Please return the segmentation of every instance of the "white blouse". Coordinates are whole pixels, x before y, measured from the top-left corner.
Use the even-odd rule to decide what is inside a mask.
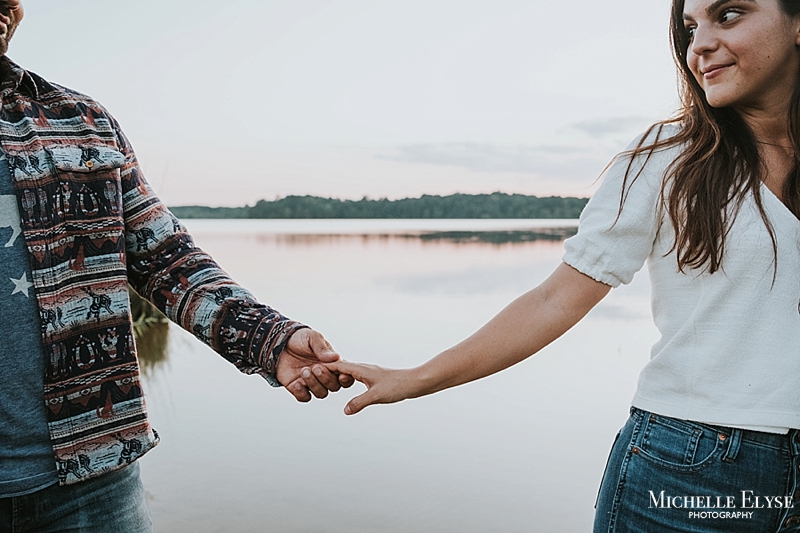
[[[655,152],[643,167],[645,156],[636,158],[632,176],[641,168],[643,173],[631,184],[628,180],[624,205],[618,218],[625,171],[630,157],[619,156],[604,175],[602,184],[582,212],[578,234],[565,242],[564,262],[594,279],[614,287],[628,283],[647,260],[652,288],[651,304],[654,320],[662,338],[651,348],[651,359],[641,373],[632,405],[658,414],[710,424],[781,433],[800,426],[800,222],[766,186],[760,187],[765,211],[773,226],[777,243],[777,275],[771,239],[751,194],[745,200],[726,239],[722,268],[712,275],[701,269],[678,270],[676,252],[671,250],[675,236],[667,214],[660,204],[660,189],[668,166],[680,152],[680,146]]]

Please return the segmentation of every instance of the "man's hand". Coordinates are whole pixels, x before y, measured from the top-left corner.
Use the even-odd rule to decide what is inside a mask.
[[[307,402],[311,400],[312,395],[318,398],[325,398],[329,392],[335,392],[344,387],[350,387],[354,382],[353,378],[346,374],[335,374],[321,364],[338,361],[340,357],[321,334],[308,328],[304,328],[297,331],[291,336],[279,359],[276,376],[279,381],[299,402]]]

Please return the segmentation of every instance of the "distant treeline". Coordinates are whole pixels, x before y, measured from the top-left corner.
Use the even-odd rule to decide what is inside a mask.
[[[455,194],[447,196],[424,195],[419,198],[407,198],[395,200],[379,199],[344,200],[311,196],[289,196],[272,201],[260,200],[253,206],[235,207],[179,206],[170,209],[179,218],[187,219],[198,218],[211,219],[222,218],[279,219],[371,219],[380,218],[403,219],[527,219],[531,218],[552,219],[571,219],[578,218],[588,199],[571,197],[540,197],[496,192],[491,194]]]

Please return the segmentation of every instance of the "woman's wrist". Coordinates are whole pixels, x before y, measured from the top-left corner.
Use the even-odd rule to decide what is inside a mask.
[[[438,392],[448,387],[443,385],[443,380],[432,367],[431,360],[419,366],[406,370],[407,374],[404,379],[409,385],[407,392],[407,398],[417,398]]]

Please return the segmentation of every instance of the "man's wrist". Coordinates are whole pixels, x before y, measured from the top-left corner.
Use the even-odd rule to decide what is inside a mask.
[[[275,336],[280,338],[280,341],[272,347],[264,365],[266,372],[263,376],[269,384],[274,387],[282,387],[284,386],[279,380],[277,376],[280,359],[291,337],[298,331],[302,329],[311,329],[307,325],[287,319],[285,323],[280,324],[275,326],[281,328],[281,331]]]

